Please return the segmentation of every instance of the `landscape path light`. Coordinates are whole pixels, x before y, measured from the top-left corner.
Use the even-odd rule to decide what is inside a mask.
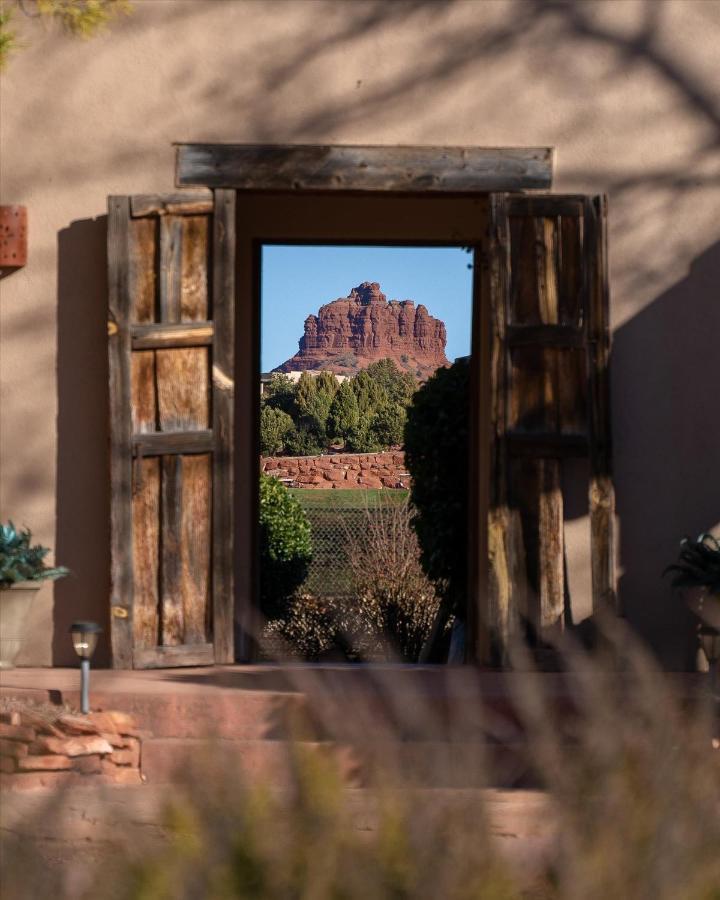
[[[81,712],[85,714],[89,713],[89,685],[90,659],[97,645],[98,636],[102,631],[101,627],[93,622],[78,621],[73,623],[70,628],[74,648],[81,662]]]

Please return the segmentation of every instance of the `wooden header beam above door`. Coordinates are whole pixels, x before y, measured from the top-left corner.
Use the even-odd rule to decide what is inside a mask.
[[[548,190],[552,183],[554,148],[493,148],[469,147],[240,144],[177,144],[176,183],[177,187],[200,186],[251,191],[372,192],[416,194],[469,193],[535,189]]]

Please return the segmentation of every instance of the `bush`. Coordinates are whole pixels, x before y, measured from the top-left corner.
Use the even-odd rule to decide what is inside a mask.
[[[437,586],[443,597],[446,608],[463,619],[467,587],[467,547],[465,538],[468,515],[469,407],[469,360],[459,360],[449,368],[440,369],[417,391],[409,408],[405,432],[406,465],[412,477],[411,501],[417,511],[414,522],[422,552],[421,559],[427,575]]]
[[[263,404],[260,416],[260,447],[262,455],[273,455],[282,453],[285,449],[289,438],[295,430],[293,419],[286,412]]]
[[[53,568],[46,566],[44,560],[51,550],[40,545],[31,546],[32,534],[28,529],[18,531],[11,520],[7,525],[0,525],[0,586],[7,587],[13,584],[29,581],[55,580],[68,574],[68,569],[62,566]]]
[[[260,475],[260,599],[262,612],[268,618],[275,618],[285,613],[291,596],[307,576],[308,565],[312,557],[311,529],[304,511],[299,503],[277,479],[264,475]]]

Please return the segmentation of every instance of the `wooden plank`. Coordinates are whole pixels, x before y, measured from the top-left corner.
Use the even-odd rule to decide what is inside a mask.
[[[205,429],[210,425],[209,392],[209,369],[208,351],[205,347],[198,348],[180,348],[156,351],[156,371],[158,406],[160,427],[163,432]]]
[[[177,146],[176,169],[176,186],[204,185],[210,187],[257,191],[401,192],[420,193],[468,192],[549,188],[552,180],[553,152],[551,148],[518,148],[366,146],[230,144],[181,144]]]
[[[167,216],[160,219],[159,288],[159,300],[160,322],[165,323],[174,323],[181,321],[181,265],[183,232],[182,225],[182,218],[178,216]]]
[[[583,348],[586,342],[582,331],[572,326],[554,325],[522,325],[507,327],[507,343],[510,348],[527,346],[573,348]]]
[[[231,190],[215,191],[212,243],[212,312],[214,324],[212,359],[212,430],[214,441],[212,465],[212,608],[214,653],[216,663],[231,663],[235,661],[235,599],[233,574],[234,558],[234,478],[233,474],[235,347],[235,254],[236,193]],[[246,550],[252,564],[254,548],[249,546]],[[246,648],[240,647],[241,653],[247,655]]]
[[[584,195],[547,195],[543,196],[525,195],[512,195],[507,198],[507,214],[511,217],[517,216],[543,218],[548,217],[552,218],[560,216],[578,218],[583,216],[583,207],[585,199]]]
[[[135,668],[157,668],[186,667],[212,665],[214,661],[213,647],[211,643],[197,645],[181,646],[161,646],[150,649],[139,649],[134,652],[133,660]]]
[[[164,647],[183,644],[184,624],[183,595],[183,569],[181,557],[182,496],[183,486],[182,456],[162,456],[161,461],[162,482],[161,493],[161,592],[160,601],[161,623],[161,642]]]
[[[509,322],[518,326],[534,326],[540,324],[537,264],[535,223],[532,217],[523,215],[508,217],[507,253],[509,258],[508,290],[509,292],[507,317]]]
[[[157,427],[157,404],[155,370],[155,354],[152,350],[148,351],[133,352],[131,356],[131,393],[132,429],[134,434],[155,432]]]
[[[211,345],[213,340],[213,323],[208,321],[199,321],[190,323],[179,323],[167,325],[136,325],[131,328],[133,350],[207,346]]]
[[[558,324],[559,318],[557,224],[557,218],[547,216],[535,220],[536,232],[537,271],[538,275],[540,320],[542,324],[554,325]]]
[[[133,606],[132,453],[131,385],[130,370],[130,333],[129,326],[131,303],[129,284],[129,202],[127,197],[111,196],[108,200],[109,320],[113,326],[110,330],[108,348],[109,357],[110,471],[112,498],[110,512],[110,585],[112,666],[116,668],[129,668],[132,664],[133,628],[132,610]]]
[[[213,195],[211,190],[198,189],[190,191],[182,191],[166,194],[145,194],[133,195],[130,199],[132,217],[138,217],[172,215],[195,215],[211,213],[213,209]]]
[[[134,323],[149,323],[155,321],[156,313],[156,294],[157,290],[156,265],[157,231],[156,222],[148,218],[129,221],[129,259],[127,263],[129,270],[129,288],[132,307],[129,320]]]
[[[210,453],[214,448],[213,432],[207,428],[202,430],[179,432],[137,434],[132,436],[133,453],[138,453],[138,448],[142,449],[142,456],[152,456],[180,454]]]
[[[201,644],[207,642],[209,618],[211,552],[211,511],[210,506],[211,478],[210,455],[182,456],[182,494],[179,553],[181,564],[183,621],[183,644]]]
[[[208,320],[208,257],[209,253],[208,216],[189,216],[181,219],[182,237],[180,267],[180,317],[182,322],[194,322]]]
[[[134,649],[155,647],[159,641],[159,622],[160,512],[160,460],[156,458],[140,459],[135,465],[138,476],[135,480],[133,495],[133,625]]]
[[[583,434],[553,433],[518,433],[512,432],[507,435],[508,452],[513,457],[538,458],[580,458],[589,456],[589,444],[587,436]]]
[[[585,298],[582,257],[582,240],[581,236],[583,220],[575,217],[562,216],[560,220],[559,235],[559,257],[558,262],[560,321],[564,325],[579,328],[584,324],[583,314],[586,303]]]
[[[507,216],[505,196],[498,195],[490,197],[489,239],[490,261],[488,279],[491,326],[490,382],[491,414],[491,452],[490,471],[491,477],[488,520],[488,542],[489,568],[487,637],[483,640],[484,648],[480,662],[489,665],[495,664],[502,660],[509,646],[510,637],[509,628],[515,583],[513,574],[517,568],[516,551],[519,545],[513,538],[514,519],[508,504],[508,456],[507,435],[508,413],[508,355],[506,349],[506,331],[509,312],[511,257],[510,225]],[[493,658],[496,651],[502,659]]]
[[[588,325],[589,349],[589,412],[591,443],[590,457],[591,473],[589,493],[591,536],[591,559],[593,607],[597,611],[610,609],[619,612],[616,587],[614,522],[615,518],[615,498],[612,471],[612,441],[610,411],[610,390],[609,371],[610,349],[609,312],[609,285],[607,255],[607,197],[598,197],[586,202],[586,266],[589,273],[589,296]]]

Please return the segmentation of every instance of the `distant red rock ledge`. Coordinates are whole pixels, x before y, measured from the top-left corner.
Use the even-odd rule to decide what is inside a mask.
[[[340,298],[322,306],[317,315],[309,315],[306,319],[298,353],[274,370],[282,372],[309,370],[327,370],[339,374],[351,374],[381,359],[390,358],[402,369],[424,380],[440,367],[450,365],[445,353],[447,338],[445,324],[432,316],[423,304],[416,306],[412,300],[388,300],[377,282],[364,282],[351,290],[349,297]]]

